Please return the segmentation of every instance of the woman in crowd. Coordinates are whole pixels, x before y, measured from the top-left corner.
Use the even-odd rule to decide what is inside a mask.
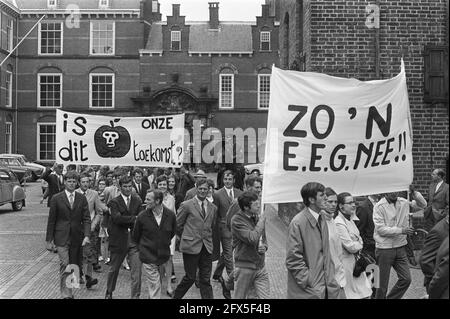
[[[167,184],[168,179],[166,175],[162,174],[156,180],[157,189],[164,193],[163,205],[175,213],[175,197],[171,195],[168,191],[168,182]],[[175,242],[176,238],[175,235],[172,239],[170,247],[170,253],[171,255],[168,261],[164,264],[165,274],[165,278],[167,282],[167,293],[171,298],[173,295],[173,289],[171,283],[172,279],[171,276],[174,276],[173,269],[173,256],[175,252]]]
[[[337,196],[338,212],[335,221],[337,229],[343,248],[343,262],[346,279],[346,284],[344,288],[347,299],[361,299],[370,298],[372,293],[370,281],[368,279],[364,270],[359,277],[354,277],[353,272],[356,261],[355,255],[361,251],[363,247],[363,242],[358,229],[354,221],[359,219],[356,216],[356,204],[351,194],[349,193],[342,193]]]
[[[177,186],[176,181],[176,177],[172,174],[167,177],[167,185],[168,187],[167,192],[175,198],[175,195]],[[174,211],[175,213],[177,212],[175,211]]]
[[[213,199],[215,183],[214,182],[212,179],[207,179],[208,190],[207,197],[206,197],[209,202],[213,203],[214,199]]]
[[[346,285],[346,277],[343,262],[343,252],[342,243],[339,236],[334,218],[337,210],[337,196],[336,192],[332,189],[327,187],[325,190],[326,200],[326,209],[322,215],[325,219],[328,227],[330,252],[333,262],[335,266],[335,278],[341,288],[341,293],[339,297],[341,299],[345,299],[345,293],[344,289]]]

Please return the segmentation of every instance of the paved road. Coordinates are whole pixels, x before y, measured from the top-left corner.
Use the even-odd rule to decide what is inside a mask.
[[[27,199],[26,206],[21,212],[12,212],[10,205],[0,206],[0,299],[54,299],[59,298],[58,278],[58,259],[57,255],[46,251],[44,244],[48,210],[44,204],[39,204],[41,188],[39,183],[33,183],[26,186]],[[276,299],[283,299],[286,295],[286,271],[284,266],[285,254],[286,227],[277,216],[275,209],[267,209],[269,220],[267,231],[269,246],[266,261],[271,283],[271,298]],[[99,280],[99,284],[88,290],[83,286],[75,291],[75,298],[84,299],[92,299],[103,298],[106,288],[106,275],[108,266],[102,264],[102,272],[94,275]],[[121,299],[130,298],[130,272],[122,268],[119,276],[114,298]],[[413,282],[405,297],[410,299],[419,298],[425,294],[422,285],[423,277],[420,271],[412,269]],[[175,270],[178,281],[184,274],[181,255],[178,251],[174,257]],[[200,299],[199,290],[193,286],[187,294],[185,298]],[[212,281],[215,298],[222,298],[220,284]],[[148,298],[145,283],[143,282],[141,298]],[[394,273],[391,277],[391,286],[396,277]]]

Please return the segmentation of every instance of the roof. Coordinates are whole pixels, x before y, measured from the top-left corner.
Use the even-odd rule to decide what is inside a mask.
[[[252,44],[252,24],[244,22],[240,23],[221,22],[218,30],[210,30],[208,22],[195,22],[192,24],[185,23],[190,26],[189,37],[189,52],[196,53],[249,53],[253,51]],[[162,31],[162,26],[166,23],[160,22],[158,23],[153,23],[149,35],[145,51],[161,52],[163,50]]]
[[[0,0],[1,3],[3,3],[14,10],[18,12],[19,10],[18,6],[17,5],[16,0]]]
[[[106,10],[99,8],[99,0],[57,0],[57,9],[66,9],[70,5],[77,5],[81,10],[85,9],[92,10]],[[47,7],[47,0],[3,0],[6,1],[15,1],[20,9],[21,10],[52,10]],[[116,10],[125,9],[140,9],[140,0],[110,0],[110,6],[108,9]]]

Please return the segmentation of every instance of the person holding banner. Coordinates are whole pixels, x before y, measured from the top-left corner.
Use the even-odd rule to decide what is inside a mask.
[[[431,175],[432,179],[432,183],[430,185],[428,193],[429,198],[428,202],[428,206],[424,212],[424,216],[425,222],[424,228],[429,231],[442,219],[449,214],[449,185],[444,182],[445,175],[445,171],[441,169],[435,169]]]
[[[287,288],[287,299],[338,299],[341,293],[341,289],[335,278],[335,271],[330,252],[328,228],[326,223],[320,212],[326,209],[325,201],[326,202],[325,188],[321,183],[311,182],[303,186],[301,190],[301,195],[306,206],[302,211],[293,218],[289,226],[287,241],[286,258],[286,266],[288,271]]]
[[[344,266],[346,280],[346,284],[344,288],[345,294],[348,299],[369,299],[372,294],[371,284],[367,277],[365,270],[357,277],[353,276],[356,260],[355,255],[363,249],[363,241],[355,222],[358,218],[356,215],[356,203],[350,193],[345,192],[339,194],[337,197],[338,209],[338,214],[335,219],[336,226],[343,249],[343,258],[342,262]]]

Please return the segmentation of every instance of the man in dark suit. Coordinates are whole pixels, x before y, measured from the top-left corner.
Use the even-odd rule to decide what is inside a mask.
[[[62,173],[64,166],[60,164],[55,163],[52,168],[46,168],[45,172],[43,173],[42,178],[44,180],[48,183],[48,199],[47,206],[50,207],[50,203],[53,196],[58,193],[64,190],[64,179]]]
[[[444,219],[437,223],[428,234],[425,240],[421,253],[420,260],[420,264],[422,271],[424,275],[424,285],[428,291],[430,282],[433,276],[435,269],[437,261],[436,256],[438,250],[445,238],[449,236],[449,219],[448,215]]]
[[[197,195],[193,198],[182,203],[178,211],[177,220],[177,235],[181,237],[180,250],[183,254],[183,258],[184,268],[186,273],[174,292],[174,299],[181,299],[195,282],[197,269],[199,269],[199,281],[200,291],[202,299],[213,299],[213,292],[210,280],[212,268],[212,252],[213,248],[212,237],[212,227],[215,222],[217,211],[216,206],[207,200],[208,186],[206,180],[200,180],[197,185]]]
[[[424,221],[425,219],[424,228],[428,231],[433,228],[435,224],[445,217],[449,212],[449,185],[444,182],[445,172],[441,169],[436,169],[431,173],[432,181],[429,190],[428,195],[429,197],[428,202],[428,206],[424,212]]]
[[[88,244],[89,240],[91,224],[91,218],[86,197],[75,191],[78,180],[78,175],[74,172],[68,172],[64,178],[65,190],[53,196],[50,202],[50,209],[47,226],[46,239],[46,246],[47,250],[53,250],[53,245],[55,245],[57,250],[60,262],[60,286],[61,294],[64,299],[73,299],[72,287],[68,285],[67,278],[71,272],[67,266],[70,265],[77,267],[82,256],[82,246]]]
[[[234,199],[241,195],[242,191],[233,187],[234,183],[234,173],[228,169],[223,175],[223,179],[224,187],[213,194],[214,204],[217,206],[218,212],[217,224],[215,225],[215,229],[219,238],[219,246],[213,248],[220,255],[220,245],[222,248],[222,252],[213,275],[213,279],[221,281],[222,286],[224,281],[222,277],[223,270],[225,267],[229,277],[233,271],[233,260],[232,235],[226,224],[226,218],[228,210]]]
[[[121,265],[127,255],[129,259],[131,270],[131,298],[136,299],[140,298],[142,264],[140,260],[136,243],[132,240],[131,235],[136,218],[141,209],[142,202],[138,195],[132,194],[132,179],[128,176],[122,176],[119,181],[119,186],[121,191],[120,195],[110,201],[108,204],[110,211],[111,218],[108,229],[109,237],[109,247],[111,254],[110,268],[108,273],[107,288],[105,296],[106,299],[112,299],[112,294],[115,289],[117,279]]]
[[[143,182],[143,171],[139,168],[134,170],[133,175],[134,179],[133,180],[133,187],[136,192],[144,203],[145,200],[145,196],[146,198],[147,191],[150,187],[147,183]]]
[[[178,174],[179,179],[177,184],[177,188],[175,196],[176,202],[176,207],[177,209],[184,200],[187,192],[190,189],[195,186],[195,182],[193,177],[192,177],[187,169],[183,166],[182,166],[179,171],[179,176]]]
[[[374,231],[373,213],[373,209],[374,205],[378,202],[379,198],[377,195],[370,195],[361,202],[356,209],[356,214],[359,219],[360,220],[355,222],[360,232],[361,237],[363,240],[363,247],[362,251],[367,253],[375,259],[375,241],[373,237]]]
[[[431,280],[429,287],[429,299],[449,299],[449,238],[448,235],[441,245],[437,253],[436,263],[436,267],[435,272]]]
[[[175,236],[176,228],[176,218],[175,213],[163,205],[164,193],[159,190],[152,190],[147,193],[145,201],[147,208],[138,215],[132,234],[134,242],[138,244],[139,254],[140,259],[143,264],[148,284],[149,295],[150,299],[161,299],[161,274],[162,266],[167,262],[171,262],[169,259],[171,255],[170,246],[172,238]],[[173,292],[167,291],[171,297]],[[171,276],[169,272],[166,276]]]

